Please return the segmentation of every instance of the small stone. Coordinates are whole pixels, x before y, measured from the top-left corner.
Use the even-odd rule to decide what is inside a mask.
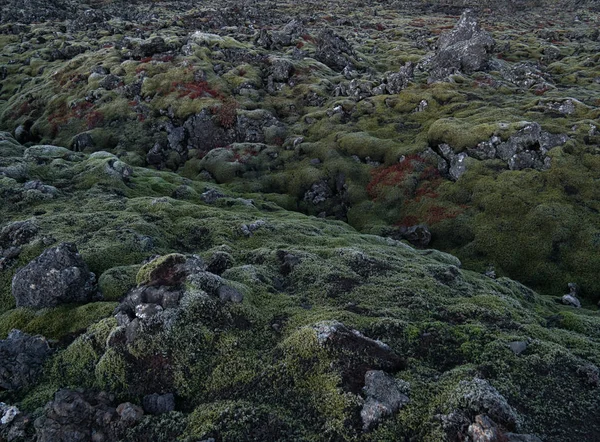
[[[38,232],[39,228],[30,219],[25,221],[19,221],[8,224],[0,230],[0,247],[7,247],[5,248],[24,245],[30,242]]]
[[[160,305],[147,303],[145,304],[141,304],[135,307],[135,313],[136,317],[143,320],[148,319],[161,313],[163,309]]]
[[[496,279],[497,276],[495,270],[494,266],[490,265],[484,273],[484,275],[492,279]]]
[[[15,406],[10,406],[4,402],[0,402],[0,424],[7,425],[11,423],[16,417],[20,413],[19,409]]]
[[[468,427],[468,432],[472,442],[495,442],[500,441],[501,433],[497,426],[490,418],[485,415],[477,415],[475,418],[475,422]]]
[[[384,418],[393,414],[409,402],[409,398],[406,394],[410,390],[409,384],[401,380],[398,380],[383,371],[377,370],[371,370],[366,372],[365,377],[365,385],[363,389],[366,396],[366,401],[361,411],[361,416],[363,423],[363,430],[367,431]]]
[[[167,413],[173,411],[175,408],[175,401],[173,393],[162,394],[162,395],[156,393],[154,394],[148,395],[143,398],[143,407],[146,412],[153,415],[157,415]]]
[[[401,237],[409,242],[414,246],[423,248],[428,246],[430,242],[432,237],[431,233],[428,228],[424,225],[414,225],[416,226],[404,227],[400,229],[400,233]]]
[[[221,301],[226,302],[230,301],[235,303],[239,303],[243,301],[243,294],[234,288],[226,285],[222,285],[218,290],[217,293]]]
[[[225,195],[221,192],[215,189],[211,189],[201,194],[200,199],[204,202],[208,204],[214,204],[217,200],[225,197]]]
[[[572,306],[576,308],[581,308],[581,304],[579,300],[574,296],[570,294],[566,294],[561,298],[561,302],[566,305]]]
[[[133,426],[142,419],[144,413],[142,408],[129,402],[119,404],[116,410],[121,419],[125,424],[127,426]]]
[[[527,347],[527,342],[523,341],[513,341],[508,344],[508,345],[511,350],[516,355],[518,355],[525,351]]]

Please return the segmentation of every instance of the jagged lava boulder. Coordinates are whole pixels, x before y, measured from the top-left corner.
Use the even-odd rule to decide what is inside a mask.
[[[68,243],[63,243],[58,246],[45,250],[40,256],[18,271],[12,280],[12,293],[16,301],[17,307],[27,307],[40,308],[53,307],[59,304],[89,302],[96,298],[96,279],[94,274],[90,272],[74,244]]]
[[[495,41],[488,32],[481,29],[472,10],[466,10],[453,30],[440,36],[437,51],[431,62],[432,67],[430,75],[431,80],[440,80],[458,71],[468,73],[484,70],[487,66],[491,52],[495,45]]]
[[[46,339],[40,336],[32,336],[17,330],[12,330],[6,340],[0,340],[0,389],[13,390],[17,390],[28,385],[32,385],[40,373],[44,362],[51,353],[51,350]]]

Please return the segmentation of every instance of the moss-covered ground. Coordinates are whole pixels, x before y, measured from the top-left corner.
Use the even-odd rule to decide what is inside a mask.
[[[38,384],[17,393],[0,392],[0,398],[32,412],[44,405],[58,388],[67,386],[110,391],[120,399],[139,403],[143,395],[169,389],[177,395],[177,411],[159,417],[145,416],[146,437],[134,428],[130,440],[336,440],[443,440],[439,416],[453,411],[459,382],[483,377],[504,396],[520,417],[518,432],[537,434],[543,441],[600,440],[599,406],[600,322],[596,305],[600,297],[600,100],[599,9],[592,3],[543,2],[542,8],[513,13],[479,1],[479,23],[496,39],[490,70],[431,82],[419,63],[434,52],[438,36],[453,27],[462,9],[454,3],[340,2],[185,3],[171,2],[136,3],[128,16],[118,2],[102,3],[112,19],[82,26],[75,21],[0,25],[0,129],[12,132],[0,134],[0,228],[13,221],[32,219],[40,231],[0,272],[0,340],[13,328],[47,337],[56,350]],[[223,303],[187,286],[184,309],[170,328],[148,334],[120,349],[106,343],[119,332],[112,313],[118,302],[148,274],[139,271],[150,257],[173,254],[198,255],[208,262],[217,251],[229,254],[230,264],[221,277],[245,295],[242,304]],[[384,343],[407,360],[407,368],[393,375],[411,384],[410,403],[369,432],[361,431],[360,412],[363,397],[345,385],[337,354],[319,345],[314,325],[325,321],[338,321]],[[53,243],[73,241],[98,280],[104,301],[39,310],[16,309],[10,286],[15,273]],[[458,154],[496,137],[505,141],[533,121],[550,134],[567,134],[568,142],[549,151],[551,166],[546,170],[511,170],[503,160],[468,158],[466,173],[455,181],[439,174],[427,152],[446,142]],[[170,127],[183,127],[188,118],[205,111],[225,134],[267,120],[257,139],[231,139],[224,146],[202,137],[184,153],[171,149],[157,168],[147,165],[151,149],[171,143]],[[317,61],[318,35],[326,27],[345,37],[354,49],[355,70],[345,75]],[[373,85],[408,62],[417,64],[414,77],[400,93],[342,96],[335,93],[355,79]],[[426,224],[432,232],[431,249],[417,250],[384,235],[414,224]],[[261,44],[260,31],[278,33],[293,17],[302,22],[303,31],[281,46]],[[575,309],[555,302],[572,281],[580,285],[584,309]],[[273,80],[275,59],[286,59],[293,67],[287,81]],[[166,46],[149,57],[139,50],[142,41],[161,36]],[[55,189],[46,193],[25,187],[33,179]],[[526,341],[525,352],[515,355],[508,343]],[[211,202],[205,192],[217,190],[226,196]],[[93,142],[82,147],[75,140],[87,133]],[[27,128],[27,138],[15,142],[18,127]],[[481,275],[492,264],[499,279]],[[287,253],[297,258],[291,267],[281,260]],[[323,186],[329,190],[325,199],[314,197]],[[264,220],[249,236],[248,224]],[[109,73],[118,78],[113,86],[104,81]],[[48,144],[69,149],[31,147]]]
[[[188,154],[171,151],[163,164],[192,178],[208,171],[217,182],[235,184],[235,188],[271,194],[288,208],[315,215],[322,213],[346,221],[364,233],[384,233],[388,226],[426,224],[433,233],[431,246],[458,255],[469,269],[480,271],[494,264],[497,274],[510,276],[547,294],[562,294],[568,282],[578,282],[586,299],[597,302],[600,290],[594,270],[597,266],[598,234],[597,199],[599,123],[598,11],[589,3],[547,2],[525,12],[476,3],[481,25],[496,39],[492,69],[428,84],[427,73],[417,68],[413,81],[401,93],[343,97],[334,92],[350,80],[316,60],[319,32],[326,27],[345,37],[354,49],[355,81],[373,85],[408,62],[418,63],[433,52],[438,36],[453,26],[461,9],[457,2],[427,5],[414,2],[401,7],[381,1],[368,8],[352,2],[292,5],[285,3],[211,8],[210,2],[192,7],[184,2],[137,4],[134,9],[141,18],[160,10],[154,20],[137,29],[134,15],[123,15],[118,2],[102,2],[102,6],[114,19],[94,23],[93,32],[76,21],[33,23],[15,31],[9,22],[0,29],[3,49],[0,60],[4,74],[0,82],[0,122],[5,131],[27,126],[31,141],[74,147],[77,134],[86,133],[93,141],[83,150],[109,150],[131,165],[145,165],[147,151],[167,139],[166,124],[181,125],[189,117],[207,108],[224,121],[218,113],[224,102],[239,115],[258,108],[271,113],[287,130],[264,129],[269,147],[227,147],[199,161],[195,149]],[[467,173],[455,182],[428,174],[395,173],[387,176],[404,156],[416,155],[446,142],[456,151],[468,150],[495,135],[505,140],[526,122],[537,122],[548,133],[568,135],[568,143],[551,151],[552,167],[542,172],[510,170],[494,160],[470,160]],[[283,46],[265,47],[258,38],[258,28],[277,34],[292,17],[302,22],[302,31]],[[313,185],[323,180],[335,196],[315,205],[304,198]],[[285,60],[293,66],[289,78],[267,88],[275,60]],[[150,57],[143,43],[160,36],[165,44]],[[347,192],[335,195],[335,182],[343,175]],[[108,73],[117,77],[113,85],[103,81]],[[576,104],[564,111],[560,107],[567,99]]]
[[[458,382],[476,377],[486,378],[520,414],[520,432],[537,434],[545,440],[594,440],[600,433],[595,415],[598,404],[596,368],[600,362],[600,319],[595,311],[561,306],[551,297],[538,294],[508,278],[493,279],[461,268],[459,259],[436,250],[418,250],[389,238],[360,233],[346,223],[307,216],[280,208],[266,196],[238,194],[223,187],[224,197],[209,205],[199,197],[206,189],[220,189],[213,183],[183,178],[173,172],[134,167],[127,181],[102,173],[115,158],[108,154],[55,159],[42,166],[39,155],[9,156],[13,164],[22,160],[30,180],[39,179],[60,189],[56,197],[26,203],[10,197],[21,193],[23,184],[4,178],[3,197],[5,222],[31,218],[39,228],[37,238],[23,248],[22,257],[0,273],[7,282],[16,268],[38,253],[41,238],[75,242],[88,265],[98,276],[105,301],[38,311],[14,308],[8,282],[2,288],[1,338],[13,327],[51,338],[56,351],[38,384],[4,397],[31,412],[45,403],[57,389],[64,386],[108,390],[121,399],[137,402],[154,389],[170,388],[178,398],[177,412],[147,420],[148,428],[157,433],[176,428],[179,439],[261,440],[440,440],[442,429],[434,416],[449,412]],[[221,277],[244,294],[243,303],[223,303],[190,286],[186,291],[182,309],[171,327],[143,335],[123,348],[107,345],[119,331],[111,315],[118,300],[158,264],[139,267],[147,257],[172,253],[197,254],[209,262],[215,252],[228,253],[230,265]],[[360,393],[347,386],[339,361],[349,356],[320,345],[314,325],[335,320],[385,344],[407,360],[407,368],[394,375],[411,384],[410,403],[370,432],[363,433],[356,421],[362,400]],[[527,349],[517,356],[508,346],[512,341],[526,341]],[[244,235],[242,225],[264,220],[251,236]],[[188,186],[185,198],[172,197],[180,186]],[[296,258],[286,267],[282,257],[288,254]]]

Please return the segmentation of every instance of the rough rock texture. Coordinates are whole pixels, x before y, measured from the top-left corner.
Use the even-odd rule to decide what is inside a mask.
[[[511,170],[520,170],[528,168],[534,168],[540,170],[549,169],[551,161],[547,154],[550,149],[565,144],[568,139],[567,135],[553,135],[543,131],[538,123],[528,125],[510,138],[507,142],[499,144],[496,148],[497,156],[502,160],[507,161],[508,165]]]
[[[21,412],[17,406],[7,404],[3,402],[0,402],[0,438],[2,438],[8,442],[22,441],[32,437],[30,429],[31,425],[31,419],[28,414]]]
[[[33,385],[39,376],[46,360],[51,355],[51,350],[46,339],[40,336],[32,336],[17,330],[12,330],[5,340],[0,340],[0,388],[7,390],[16,390]]]
[[[409,402],[409,398],[407,394],[409,390],[409,384],[405,382],[395,379],[388,374],[382,371],[370,370],[365,375],[365,385],[363,389],[366,399],[361,412],[361,416],[363,423],[363,429],[368,430],[385,417],[393,414]]]
[[[18,221],[10,223],[3,227],[0,231],[0,248],[4,248],[18,247],[27,244],[37,233],[39,229],[36,225],[34,221],[30,220]]]
[[[453,30],[440,36],[437,45],[437,51],[431,62],[430,78],[434,80],[440,80],[451,74],[458,72],[470,73],[486,69],[490,58],[490,54],[496,43],[489,33],[480,28],[473,11],[467,10],[463,14]]]
[[[456,408],[450,413],[440,417],[446,435],[451,438],[455,437],[467,431],[474,440],[485,441],[492,440],[500,434],[495,424],[499,424],[504,428],[510,430],[518,429],[521,419],[515,410],[497,390],[486,381],[477,377],[469,381],[461,381],[451,397],[450,405]]]
[[[518,426],[519,418],[515,410],[509,405],[504,397],[492,386],[487,381],[477,378],[470,381],[461,381],[456,392],[458,404],[461,409],[471,412],[484,412],[491,418],[500,423],[508,428],[514,428]]]
[[[44,253],[17,272],[12,281],[12,292],[18,307],[29,307],[38,308],[51,307],[66,303],[88,302],[96,298],[95,284],[96,280],[94,274],[90,272],[74,244],[63,243],[58,246],[48,249]]]
[[[352,61],[353,49],[349,42],[344,38],[336,34],[330,29],[325,29],[319,36],[317,40],[317,46],[316,59],[320,61],[334,70],[341,71],[348,67],[352,68]]]
[[[117,440],[124,435],[127,429],[136,425],[141,420],[143,413],[141,408],[129,403],[124,403],[115,408],[112,404],[113,400],[109,395],[102,393],[95,395],[63,389],[56,393],[53,400],[45,405],[42,416],[36,419],[34,423],[38,442],[47,442],[96,441],[108,441]]]
[[[424,248],[428,246],[431,241],[431,233],[428,228],[424,225],[417,225],[415,226],[404,227],[400,229],[399,234],[400,238],[405,239],[415,246]]]
[[[356,330],[350,329],[338,322],[322,322],[314,326],[319,344],[338,355],[338,363],[342,371],[343,381],[349,390],[357,390],[365,381],[366,372],[370,370],[385,370],[392,373],[396,372],[405,367],[406,361],[394,353],[392,349],[382,342],[368,338]]]
[[[8,224],[0,230],[0,270],[10,265],[12,261],[18,258],[22,251],[23,246],[31,242],[36,236],[39,230],[36,224],[31,220],[27,220],[25,221],[18,221]]]
[[[143,407],[146,413],[157,415],[167,413],[173,411],[175,408],[175,402],[173,393],[162,394],[162,395],[156,393],[154,394],[145,396],[143,399]]]

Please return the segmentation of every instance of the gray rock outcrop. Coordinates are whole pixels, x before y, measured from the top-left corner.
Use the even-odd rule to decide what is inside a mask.
[[[63,243],[58,246],[46,250],[40,256],[18,271],[12,280],[12,293],[16,301],[17,307],[25,307],[40,308],[53,307],[65,303],[76,303],[93,301],[96,297],[96,279],[94,274],[90,272],[74,244],[68,243]]]
[[[467,10],[463,14],[453,30],[440,36],[438,43],[438,49],[431,61],[430,79],[434,81],[441,80],[450,75],[457,72],[469,73],[486,69],[495,42],[489,33],[481,29],[472,10]]]

